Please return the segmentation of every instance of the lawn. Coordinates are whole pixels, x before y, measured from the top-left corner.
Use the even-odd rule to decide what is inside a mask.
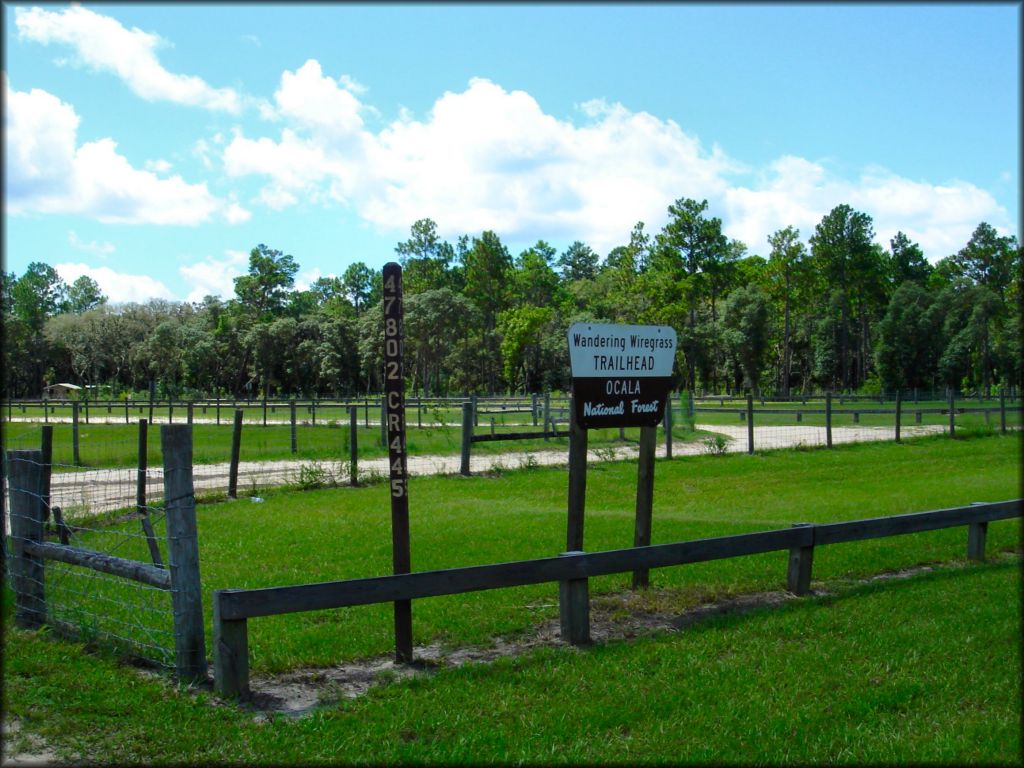
[[[1019,759],[1019,519],[989,525],[989,553],[1018,552],[1008,564],[964,565],[965,528],[825,547],[816,552],[813,588],[833,593],[746,615],[715,620],[678,633],[600,645],[582,652],[559,647],[379,688],[357,701],[333,704],[300,721],[253,722],[252,714],[210,705],[86,653],[78,646],[23,632],[7,634],[4,708],[57,746],[114,762],[295,761],[757,762],[1006,762]],[[844,446],[836,449],[659,460],[656,468],[653,539],[657,543],[937,508],[1020,497],[1020,437],[995,435]],[[260,505],[245,500],[201,505],[198,509],[202,578],[209,633],[210,594],[216,588],[269,586],[386,574],[390,571],[390,515],[385,486],[269,493]],[[417,477],[410,483],[412,560],[415,571],[547,556],[565,549],[565,469],[533,468],[490,477]],[[393,645],[390,606],[371,606],[250,620],[252,673],[260,675],[387,654]],[[557,586],[549,584],[415,601],[414,642],[460,647],[522,636],[557,616]],[[725,596],[783,589],[786,552],[653,571],[649,605],[670,614]],[[589,468],[585,546],[589,552],[631,545],[636,463],[609,461]],[[863,585],[860,580],[925,563],[948,564],[932,574]],[[594,600],[623,591],[628,574],[591,579]],[[144,557],[143,540],[133,537],[119,553]],[[60,681],[80,677],[83,683],[68,690]]]

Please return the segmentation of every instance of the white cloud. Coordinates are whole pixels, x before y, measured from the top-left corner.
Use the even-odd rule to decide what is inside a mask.
[[[80,276],[87,275],[95,281],[111,303],[136,302],[144,302],[152,298],[173,299],[172,294],[163,283],[149,276],[117,272],[107,267],[92,267],[83,263],[58,263],[54,268],[66,283],[70,284]]]
[[[621,243],[637,220],[658,218],[672,200],[683,195],[705,195],[726,189],[725,175],[743,169],[715,146],[709,154],[675,123],[600,102],[590,102],[581,110],[589,122],[580,127],[545,114],[533,97],[522,91],[509,92],[487,80],[474,78],[463,93],[446,93],[437,100],[426,121],[416,121],[406,114],[376,134],[367,130],[360,116],[367,109],[353,93],[325,74],[313,59],[293,73],[285,72],[275,96],[277,117],[286,122],[279,139],[246,137],[239,131],[224,152],[225,167],[230,176],[262,175],[269,179],[258,200],[276,210],[303,200],[311,202],[334,201],[352,204],[363,219],[387,229],[406,229],[415,219],[430,216],[446,236],[491,228],[512,239],[583,237],[600,251]]]
[[[234,295],[234,278],[244,274],[248,271],[248,253],[236,250],[226,250],[224,258],[219,259],[208,257],[199,262],[179,268],[179,272],[186,281],[190,289],[185,301],[194,302],[201,302],[205,296],[210,295],[228,298]]]
[[[962,248],[979,222],[984,220],[1006,232],[1011,227],[1008,213],[989,192],[961,180],[940,184],[909,180],[880,167],[866,168],[856,180],[843,179],[828,173],[824,166],[800,158],[785,157],[772,164],[769,174],[755,188],[735,187],[728,189],[722,199],[727,234],[743,241],[755,252],[768,254],[767,236],[787,224],[798,227],[804,240],[808,239],[821,219],[835,206],[845,203],[873,217],[877,241],[886,247],[897,232],[901,230],[920,245],[928,258],[933,262]]]
[[[364,125],[360,116],[361,104],[354,94],[339,86],[339,82],[324,76],[320,64],[311,58],[295,72],[286,71],[282,74],[280,87],[274,94],[278,112],[285,119],[310,130],[315,134],[320,134],[330,137],[341,137],[358,132]]]
[[[404,233],[415,219],[432,217],[445,238],[490,229],[513,241],[584,239],[601,254],[627,241],[632,225],[643,220],[652,232],[665,224],[668,206],[679,197],[708,198],[710,215],[721,217],[728,235],[744,241],[753,253],[768,254],[767,235],[789,224],[798,227],[805,240],[830,209],[844,202],[873,216],[879,241],[885,245],[898,229],[919,242],[933,261],[963,246],[980,220],[1007,231],[1012,218],[990,193],[963,180],[940,183],[907,179],[882,168],[866,168],[854,179],[838,177],[821,163],[795,156],[782,156],[765,168],[749,168],[712,143],[710,150],[675,122],[596,98],[579,104],[577,121],[560,119],[546,113],[528,92],[506,89],[486,79],[472,79],[464,91],[443,93],[421,120],[403,109],[399,118],[374,133],[362,118],[370,109],[344,79],[326,76],[318,62],[309,60],[294,72],[286,71],[265,114],[281,124],[279,138],[245,136],[239,128],[223,152],[224,166],[230,177],[262,176],[266,183],[252,202],[278,211],[300,203],[342,203],[380,229]]]
[[[304,271],[296,275],[295,282],[295,288],[299,291],[306,291],[319,279],[323,276],[321,270],[317,267]]]
[[[145,161],[144,166],[145,170],[157,173],[166,173],[170,171],[173,165],[170,162],[163,159],[158,159],[156,160],[149,160]]]
[[[112,243],[108,242],[89,241],[87,242],[81,240],[74,230],[69,231],[68,239],[71,246],[79,250],[93,254],[103,258],[115,252],[116,248]]]
[[[188,183],[179,174],[163,179],[151,171],[135,168],[117,150],[117,143],[109,137],[77,145],[78,116],[70,105],[41,89],[21,92],[12,89],[5,74],[4,136],[6,155],[5,194],[7,212],[14,214],[41,213],[78,214],[106,223],[127,224],[196,225],[221,214],[231,221],[240,221],[240,212],[209,192],[206,183]]]
[[[354,79],[350,76],[346,74],[342,74],[338,79],[338,82],[347,90],[354,94],[361,95],[367,92],[368,88]]]
[[[278,186],[269,186],[262,189],[258,195],[257,200],[273,210],[278,211],[283,210],[297,203],[299,199],[293,194]]]
[[[38,7],[14,9],[19,38],[46,44],[55,43],[66,45],[73,49],[78,62],[94,70],[108,72],[117,76],[137,95],[149,101],[166,101],[236,114],[241,110],[241,97],[231,88],[212,88],[199,77],[171,73],[160,64],[156,51],[163,41],[158,36],[136,28],[128,29],[115,19],[101,15],[77,5],[73,5],[58,12],[51,12]]]
[[[251,219],[252,213],[241,206],[237,202],[231,201],[226,207],[224,213],[225,221],[229,224],[238,224],[246,222]]]

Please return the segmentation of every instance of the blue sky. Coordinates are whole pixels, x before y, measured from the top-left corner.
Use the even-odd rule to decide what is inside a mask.
[[[961,248],[981,220],[1019,238],[1020,8],[1018,4],[805,5],[581,4],[386,5],[4,4],[4,268],[19,275],[35,259],[54,265],[67,281],[89,273],[114,301],[232,295],[232,278],[245,271],[248,251],[261,242],[296,257],[301,285],[360,260],[380,268],[418,218],[432,217],[447,240],[493,228],[514,254],[543,238],[561,250],[579,238],[603,255],[627,239],[637,220],[654,233],[665,223],[666,209],[678,197],[706,198],[728,234],[765,256],[770,232],[794,224],[805,240],[823,215],[840,202],[871,214],[881,244],[903,229],[934,261]]]

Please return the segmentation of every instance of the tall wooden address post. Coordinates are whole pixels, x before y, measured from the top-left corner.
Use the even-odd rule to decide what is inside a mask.
[[[568,329],[568,339],[572,377],[572,390],[567,535],[567,557],[582,551],[586,477],[587,428],[640,427],[638,478],[634,546],[650,546],[654,476],[654,462],[657,424],[663,419],[670,390],[677,337],[670,326],[639,326],[585,323],[575,323]],[[563,638],[574,644],[588,643],[589,612],[586,579],[562,583],[560,599]],[[649,586],[648,569],[639,569],[633,573],[633,588]]]
[[[384,381],[386,432],[389,460],[393,553],[393,572],[398,575],[411,572],[406,429],[404,398],[403,355],[403,306],[401,265],[390,261],[383,268],[384,350]],[[396,662],[409,664],[413,659],[411,600],[394,601]]]

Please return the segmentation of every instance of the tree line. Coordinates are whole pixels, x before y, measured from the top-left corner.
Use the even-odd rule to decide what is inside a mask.
[[[569,386],[567,327],[577,321],[671,325],[678,333],[677,386],[697,391],[752,390],[788,395],[816,390],[861,391],[951,387],[969,392],[1022,382],[1021,326],[1021,248],[983,221],[960,250],[930,265],[920,246],[900,231],[886,248],[876,243],[872,217],[843,204],[826,214],[805,241],[792,225],[770,235],[768,256],[751,254],[742,242],[725,237],[720,219],[709,214],[707,201],[681,198],[668,207],[669,219],[661,231],[652,234],[638,221],[625,243],[603,257],[580,240],[561,253],[543,240],[513,257],[494,231],[443,241],[432,219],[418,220],[395,250],[404,274],[406,374],[410,390],[428,395],[541,391]],[[38,397],[46,384],[59,382],[110,386],[114,394],[146,391],[152,383],[160,396],[346,396],[380,391],[383,339],[380,272],[357,260],[339,277],[322,277],[305,290],[295,288],[296,258],[260,243],[250,253],[247,273],[234,279],[234,296],[226,300],[211,295],[197,303],[163,301],[111,305],[88,276],[67,285],[50,265],[34,261],[22,276],[1,272],[4,331],[4,390],[7,397]]]

